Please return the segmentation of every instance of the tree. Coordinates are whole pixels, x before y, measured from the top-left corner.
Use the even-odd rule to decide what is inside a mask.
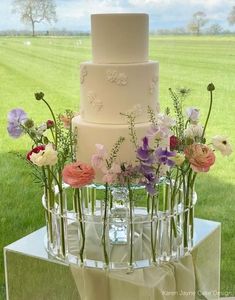
[[[192,20],[188,25],[188,27],[191,32],[196,34],[199,35],[201,34],[201,30],[205,25],[208,21],[208,20],[205,13],[201,11],[199,11],[195,13],[194,12]]]
[[[234,5],[230,13],[229,14],[227,19],[229,24],[232,25],[234,25],[235,23],[235,7]]]
[[[18,13],[20,16],[21,21],[26,24],[31,24],[32,28],[32,34],[34,37],[35,33],[35,25],[36,23],[40,23],[44,21],[49,23],[54,22],[56,22],[56,5],[54,1],[55,0],[14,0],[13,3],[13,11],[14,13]]]
[[[223,30],[223,29],[219,24],[215,23],[216,24],[212,24],[208,29],[208,33],[213,35],[217,35],[221,33]]]

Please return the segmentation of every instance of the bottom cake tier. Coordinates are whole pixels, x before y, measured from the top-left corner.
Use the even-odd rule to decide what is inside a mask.
[[[117,141],[120,137],[124,137],[125,139],[120,148],[117,158],[118,163],[122,162],[133,163],[136,161],[136,154],[135,147],[131,141],[129,126],[128,124],[122,125],[118,125],[90,123],[83,121],[80,116],[73,118],[73,127],[76,133],[78,141],[76,151],[77,155],[77,160],[88,163],[91,163],[91,159],[92,155],[96,153],[96,144],[103,144],[109,153]],[[140,123],[135,125],[136,134],[139,141],[145,136],[148,129],[150,125],[149,123]],[[96,182],[100,182],[102,177],[98,170],[96,170]]]

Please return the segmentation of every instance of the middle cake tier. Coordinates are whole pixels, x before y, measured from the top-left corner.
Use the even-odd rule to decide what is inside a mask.
[[[122,125],[115,125],[99,124],[89,123],[82,120],[80,116],[78,116],[73,118],[73,126],[75,133],[78,137],[78,142],[77,146],[76,153],[77,160],[90,164],[91,162],[92,155],[96,153],[96,144],[100,144],[104,145],[109,155],[114,145],[120,137],[124,137],[125,139],[121,146],[117,156],[116,162],[121,163],[125,162],[128,163],[135,164],[136,160],[136,150],[134,144],[130,140],[130,130],[128,124]],[[139,144],[142,138],[146,135],[150,125],[150,123],[140,123],[135,126],[136,134]],[[95,181],[97,182],[101,181],[102,176],[99,170],[96,170],[96,177]]]
[[[95,64],[91,62],[85,62],[80,65],[81,70],[80,71],[80,110],[81,118],[87,122],[103,124],[125,124],[126,121],[122,114],[129,114],[134,112],[136,116],[136,123],[147,122],[149,118],[147,112],[148,105],[154,112],[159,111],[158,93],[159,79],[159,63],[150,61],[146,63],[126,64]]]

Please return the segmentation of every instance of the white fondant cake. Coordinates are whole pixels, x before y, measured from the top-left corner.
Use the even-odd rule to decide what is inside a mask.
[[[93,63],[129,63],[148,62],[148,39],[149,33],[148,18],[148,14],[93,14],[91,18],[92,46]]]
[[[81,95],[80,106],[80,116],[73,118],[73,126],[77,128],[78,142],[77,159],[85,162],[90,163],[91,157],[95,152],[95,144],[104,144],[109,152],[120,136],[126,137],[121,147],[117,159],[121,162],[134,162],[136,154],[134,147],[130,142],[129,131],[129,126],[126,118],[121,113],[127,114],[133,112],[136,117],[136,127],[137,137],[140,139],[144,136],[149,125],[147,111],[148,105],[155,112],[159,111],[158,93],[159,79],[159,67],[157,62],[148,61],[148,14],[99,14],[91,16],[93,62],[86,62],[81,64],[80,75],[80,91]]]

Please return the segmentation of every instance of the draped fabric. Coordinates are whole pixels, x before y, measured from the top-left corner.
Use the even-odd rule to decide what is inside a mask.
[[[156,266],[140,269],[136,269],[133,273],[128,273],[124,270],[106,270],[91,268],[82,268],[76,265],[71,264],[70,268],[78,290],[81,300],[165,300],[178,300],[185,299],[189,300],[198,299],[219,299],[219,282],[220,260],[220,223],[211,222],[207,224],[205,220],[196,220],[195,225],[196,230],[195,235],[195,244],[193,250],[178,261],[169,262]],[[88,237],[88,242],[92,253],[97,253],[97,235],[94,234]],[[140,244],[136,251],[143,251],[144,241],[142,246],[139,239]],[[125,257],[125,251],[114,255],[121,257]],[[205,226],[209,224],[215,224],[211,227]],[[141,236],[144,237],[143,229]],[[96,255],[98,260],[99,254]],[[74,244],[74,252],[76,247]]]

